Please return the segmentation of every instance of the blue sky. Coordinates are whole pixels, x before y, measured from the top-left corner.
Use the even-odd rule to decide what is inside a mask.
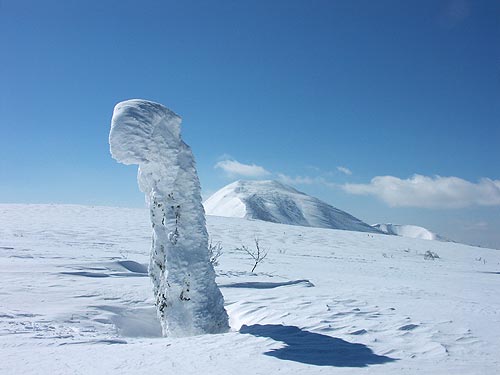
[[[365,1],[43,1],[4,0],[0,2],[0,202],[56,202],[142,207],[144,200],[136,185],[136,168],[118,164],[110,158],[107,141],[112,110],[117,101],[141,97],[163,103],[183,117],[183,136],[196,155],[204,196],[237,178],[277,178],[370,222],[392,222],[422,225],[454,239],[500,248],[500,76],[500,2],[483,0]]]

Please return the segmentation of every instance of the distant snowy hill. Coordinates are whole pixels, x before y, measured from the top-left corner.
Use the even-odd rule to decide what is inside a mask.
[[[407,225],[393,224],[387,223],[389,224],[374,224],[373,227],[385,233],[404,237],[421,239],[432,240],[436,240],[446,242],[450,242],[450,240],[443,237],[423,227],[418,226],[414,225]]]
[[[324,228],[380,233],[378,229],[374,228],[349,214],[330,205],[316,198],[307,195],[279,182],[270,180],[262,181],[247,181],[239,180],[222,188],[205,201],[204,205],[207,214],[217,216],[254,219],[276,223]]]

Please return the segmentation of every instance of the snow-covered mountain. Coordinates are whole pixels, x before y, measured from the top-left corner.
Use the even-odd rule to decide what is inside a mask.
[[[380,231],[356,218],[346,212],[336,208],[318,199],[301,192],[289,186],[273,180],[257,181],[249,181],[239,180],[224,187],[215,193],[204,202],[206,214],[218,216],[253,219],[277,223],[304,226],[380,233]]]
[[[405,225],[386,223],[388,224],[374,224],[373,227],[385,233],[404,237],[421,239],[442,241],[447,242],[451,241],[423,227],[414,225]]]

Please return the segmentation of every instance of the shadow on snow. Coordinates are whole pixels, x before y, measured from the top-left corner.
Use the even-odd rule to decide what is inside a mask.
[[[279,287],[294,285],[300,284],[306,287],[314,287],[314,284],[308,280],[304,279],[305,280],[295,280],[283,282],[243,282],[228,284],[223,284],[218,287],[223,288],[244,288],[265,289],[271,289]]]
[[[293,361],[311,365],[322,366],[351,367],[364,367],[375,364],[382,364],[397,360],[392,358],[375,354],[370,348],[365,345],[357,343],[351,343],[341,339],[332,337],[303,330],[295,326],[273,325],[261,325],[258,324],[250,326],[244,325],[240,328],[240,333],[253,335],[259,337],[267,337],[277,341],[283,342],[285,346],[281,348],[268,351],[265,354],[279,359]]]

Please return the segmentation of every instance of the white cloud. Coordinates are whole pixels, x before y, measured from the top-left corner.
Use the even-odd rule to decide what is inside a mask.
[[[293,185],[310,185],[315,183],[316,182],[314,178],[307,176],[296,176],[294,177],[283,174],[278,174],[277,176],[280,181],[286,184]]]
[[[342,185],[343,190],[351,194],[364,195],[372,195],[377,197],[393,207],[451,208],[459,208],[476,205],[483,206],[500,206],[500,180],[492,180],[488,178],[481,179],[476,183],[470,182],[457,177],[445,177],[437,176],[431,177],[419,175],[415,175],[408,179],[402,179],[391,176],[378,176],[373,178],[369,184],[346,184]]]
[[[337,166],[337,170],[347,175],[352,175],[352,171],[348,168],[343,166]]]
[[[331,182],[320,176],[313,177],[307,176],[296,176],[294,177],[283,174],[277,174],[278,179],[282,182],[286,184],[293,185],[321,185],[333,188],[337,188],[339,186],[335,183]]]
[[[221,169],[225,172],[230,176],[241,176],[249,178],[254,178],[267,176],[272,174],[264,168],[260,166],[253,164],[244,164],[239,162],[235,160],[223,160],[216,163],[215,168]]]

